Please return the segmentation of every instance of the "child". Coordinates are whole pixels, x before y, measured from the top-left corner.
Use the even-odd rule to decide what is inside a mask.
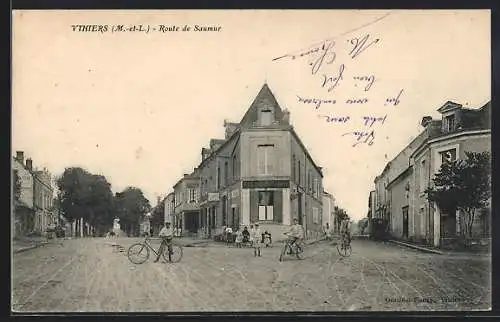
[[[261,233],[258,224],[255,224],[255,228],[253,230],[253,237],[252,235],[254,250],[254,256],[261,256]]]
[[[266,230],[264,233],[264,241],[265,247],[270,247],[272,243],[272,238],[270,233]]]
[[[241,244],[243,241],[243,234],[240,228],[238,228],[236,232],[236,236],[235,243],[237,248],[241,248]]]

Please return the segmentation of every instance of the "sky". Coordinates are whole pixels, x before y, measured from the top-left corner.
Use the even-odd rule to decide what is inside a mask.
[[[210,138],[224,138],[223,120],[239,122],[264,83],[268,85],[282,108],[290,111],[292,125],[317,164],[324,169],[324,188],[335,196],[337,205],[345,209],[353,219],[361,219],[367,215],[369,192],[374,189],[374,180],[388,162],[422,131],[421,118],[427,115],[439,118],[438,108],[449,100],[477,109],[490,100],[491,77],[490,36],[490,12],[486,10],[457,10],[453,11],[423,10],[404,11],[324,10],[259,10],[177,11],[17,11],[13,13],[13,31],[12,154],[22,149],[35,165],[60,176],[66,167],[81,166],[93,173],[105,175],[115,193],[129,186],[141,188],[154,206],[157,195],[166,195],[183,174],[191,172],[201,161],[201,148],[208,146]],[[108,25],[107,32],[73,32],[74,24]],[[113,25],[142,25],[150,32],[111,32]],[[221,26],[220,31],[194,31],[195,26]],[[364,136],[358,145],[353,132],[374,133],[368,141]],[[160,25],[178,26],[180,31],[160,32]],[[318,106],[307,102],[308,98],[327,101]],[[365,124],[366,118],[374,118],[374,124]],[[349,104],[349,99],[366,103]],[[181,31],[184,26],[192,27],[189,31]]]

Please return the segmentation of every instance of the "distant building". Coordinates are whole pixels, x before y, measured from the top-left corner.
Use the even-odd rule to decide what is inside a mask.
[[[29,158],[29,167],[33,174],[34,190],[35,225],[35,230],[45,235],[47,228],[51,227],[54,228],[58,222],[58,217],[53,205],[54,199],[53,197],[54,193],[54,188],[52,184],[52,176],[46,169],[40,170],[33,170],[32,166],[32,162]]]
[[[33,192],[33,175],[30,169],[31,164],[29,158],[25,163],[23,151],[17,151],[15,156],[12,160],[12,177],[13,187],[15,187],[16,176],[19,180],[18,184],[20,185],[19,194],[16,198],[14,194],[12,209],[12,224],[13,222],[12,231],[14,237],[26,234],[34,230],[35,228],[35,216]]]
[[[465,158],[465,151],[478,152],[491,151],[491,128],[490,103],[478,109],[468,109],[459,104],[448,101],[438,110],[442,115],[441,120],[434,120],[430,117],[423,117],[421,124],[425,129],[392,160],[387,164],[382,172],[375,180],[375,191],[372,202],[371,211],[373,218],[379,218],[387,221],[388,228],[392,235],[397,238],[417,241],[438,246],[442,246],[450,240],[455,239],[460,232],[460,213],[449,214],[441,213],[439,209],[427,201],[424,191],[432,183],[432,179],[446,159],[453,160]],[[480,237],[488,237],[490,230],[491,209],[485,209],[480,211],[474,224],[474,235]]]
[[[164,215],[164,222],[170,222],[172,226],[173,227],[177,227],[175,222],[174,221],[175,198],[173,192],[171,192],[165,197],[164,208],[165,206]]]
[[[200,179],[196,168],[191,174],[185,174],[174,186],[174,209],[176,228],[181,228],[184,235],[197,234],[200,227],[201,218],[200,218],[199,195],[199,183]]]
[[[335,200],[332,194],[329,193],[325,191],[323,193],[323,200],[322,223],[323,227],[327,227],[327,223],[329,228],[332,232],[334,232],[336,227],[335,212]]]

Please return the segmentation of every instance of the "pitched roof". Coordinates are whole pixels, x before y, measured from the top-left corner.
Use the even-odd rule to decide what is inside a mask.
[[[438,112],[443,113],[454,109],[461,108],[462,108],[462,105],[451,101],[447,101],[444,105],[437,110]]]
[[[258,110],[262,108],[268,108],[274,110],[275,119],[282,119],[283,116],[283,112],[276,99],[274,95],[266,82],[262,87],[251,105],[245,114],[240,122],[241,126],[246,126],[250,125],[258,119]]]

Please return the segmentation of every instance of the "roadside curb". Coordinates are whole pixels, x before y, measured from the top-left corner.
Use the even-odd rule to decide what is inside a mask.
[[[439,251],[411,244],[407,243],[405,243],[393,240],[390,240],[388,241],[394,244],[410,248],[422,251],[423,252],[431,253],[436,254],[442,255],[445,253],[440,251]]]
[[[48,242],[44,242],[42,243],[33,245],[21,248],[13,251],[14,254],[20,253],[37,248],[45,245],[49,243]]]

